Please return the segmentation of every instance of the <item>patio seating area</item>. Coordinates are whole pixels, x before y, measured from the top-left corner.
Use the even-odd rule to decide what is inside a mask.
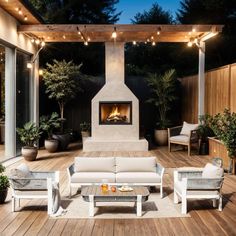
[[[182,218],[137,219],[78,219],[53,219],[48,216],[46,208],[47,203],[46,200],[22,200],[21,205],[23,211],[11,213],[11,202],[7,201],[5,205],[0,205],[0,213],[1,235],[87,235],[125,235],[129,234],[136,235],[180,235],[217,235],[235,235],[235,229],[236,199],[235,197],[236,189],[235,185],[236,176],[225,174],[225,178],[222,192],[223,194],[223,211],[220,212],[212,206],[212,200],[196,200],[188,202],[188,209],[190,217]],[[84,153],[77,142],[70,146],[68,151],[55,154],[49,154],[43,150],[40,151],[37,161],[33,162],[27,163],[32,170],[37,171],[60,171],[60,187],[62,194],[69,195],[69,185],[66,168],[74,162],[74,157],[79,156],[97,156],[101,157],[112,156],[130,156],[131,159],[134,156],[155,156],[157,161],[166,169],[164,176],[164,191],[169,199],[174,200],[173,191],[174,178],[173,173],[174,168],[181,167],[203,167],[207,162],[211,162],[210,157],[193,155],[188,157],[186,151],[174,151],[169,153],[167,147],[158,148],[148,152],[96,152]],[[21,161],[8,167],[8,170],[18,165],[25,161]]]

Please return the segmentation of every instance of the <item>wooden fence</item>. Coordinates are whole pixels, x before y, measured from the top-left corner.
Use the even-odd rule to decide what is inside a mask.
[[[206,72],[205,77],[205,112],[212,115],[222,111],[226,108],[230,108],[230,110],[236,112],[236,63],[229,65],[211,70]],[[182,87],[182,110],[181,112],[182,116],[182,120],[192,123],[197,123],[198,119],[198,75],[186,77],[181,79]]]

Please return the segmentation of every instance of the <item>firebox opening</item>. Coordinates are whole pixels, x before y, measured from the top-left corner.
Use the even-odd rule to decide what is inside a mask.
[[[120,125],[125,124],[123,125],[132,124],[132,102],[130,101],[128,102],[100,102],[99,105],[99,124],[112,125]]]

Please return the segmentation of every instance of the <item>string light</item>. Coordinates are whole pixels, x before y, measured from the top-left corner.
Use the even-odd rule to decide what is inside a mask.
[[[38,39],[36,39],[35,42],[38,46],[40,44],[40,40]]]
[[[136,41],[133,41],[133,45],[136,45],[137,44]]]
[[[24,21],[27,21],[28,19],[27,15],[24,16]]]
[[[156,44],[154,40],[152,43],[152,46],[155,46]]]
[[[114,31],[112,33],[112,38],[115,39],[117,38],[116,26],[115,28],[114,26]]]
[[[158,35],[160,35],[161,31],[161,27],[158,27],[157,34]]]
[[[87,46],[88,46],[88,42],[86,41],[84,41],[84,45]]]
[[[43,74],[43,70],[41,69],[39,69],[39,75],[42,76]]]

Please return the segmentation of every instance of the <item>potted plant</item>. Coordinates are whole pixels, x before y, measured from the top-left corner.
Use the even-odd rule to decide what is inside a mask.
[[[80,124],[81,133],[82,139],[82,141],[86,138],[90,136],[90,130],[91,126],[90,123],[84,122]]]
[[[23,127],[24,128],[17,128],[17,133],[19,134],[21,142],[26,146],[23,146],[22,148],[22,156],[28,161],[33,161],[36,159],[38,152],[37,143],[40,137],[41,133],[40,129],[34,122],[30,121],[31,122],[27,122]]]
[[[60,127],[60,122],[59,115],[55,112],[53,112],[50,117],[48,116],[41,116],[40,119],[40,126],[43,131],[47,133],[47,138],[44,142],[45,148],[48,152],[52,153],[57,151],[59,143],[59,141],[55,139],[53,139],[53,131],[58,128]]]
[[[236,157],[236,113],[232,112],[232,114],[229,109],[225,109],[223,113],[219,113],[211,117],[210,122],[210,126],[214,132],[216,136],[225,146],[227,150],[229,158],[230,158],[230,164],[228,168],[228,172],[232,174],[233,165],[233,161]]]
[[[147,81],[148,85],[151,89],[152,93],[152,98],[148,99],[148,102],[153,103],[156,107],[158,111],[158,117],[157,128],[155,131],[155,139],[157,144],[162,145],[167,145],[168,139],[167,127],[170,125],[170,121],[167,117],[168,112],[171,108],[171,103],[178,98],[175,96],[176,84],[177,83],[176,74],[174,69],[170,69],[162,75],[159,75],[155,73],[153,74],[149,74]]]
[[[53,64],[47,63],[47,68],[43,72],[43,80],[46,87],[46,92],[49,96],[50,99],[55,99],[59,105],[60,113],[61,130],[59,134],[53,136],[53,138],[58,140],[60,144],[60,149],[65,150],[69,144],[70,138],[70,133],[64,133],[64,124],[65,120],[64,115],[65,105],[76,96],[77,92],[82,90],[80,86],[79,79],[82,78],[80,71],[82,64],[76,66],[71,60],[70,62],[53,60]]]
[[[200,140],[200,144],[199,153],[201,155],[208,155],[209,153],[209,146],[208,137],[213,137],[215,135],[213,131],[210,127],[210,122],[211,116],[208,114],[204,114],[206,115],[201,115],[199,118],[199,125],[197,131]]]
[[[4,203],[7,196],[8,190],[8,189],[10,185],[8,178],[5,174],[4,176],[5,167],[1,164],[0,165],[0,204],[3,204]]]

